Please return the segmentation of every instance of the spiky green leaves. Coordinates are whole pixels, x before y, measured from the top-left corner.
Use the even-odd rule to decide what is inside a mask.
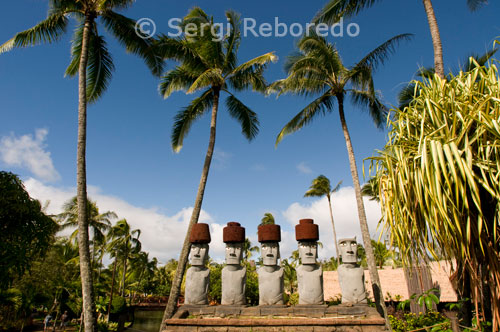
[[[320,175],[314,179],[313,179],[312,183],[308,191],[304,195],[304,197],[316,197],[329,196],[339,190],[342,183],[342,181],[338,182],[338,184],[332,190],[331,186],[330,181],[325,175]]]
[[[104,24],[107,29],[125,48],[129,52],[137,55],[142,58],[153,74],[159,76],[162,72],[164,63],[161,57],[159,56],[155,47],[153,47],[154,43],[152,39],[141,38],[136,32],[135,29],[136,21],[119,14],[111,10],[107,10],[102,13],[101,17]]]
[[[64,14],[58,13],[49,16],[49,17],[30,29],[18,33],[12,38],[0,46],[0,54],[9,51],[13,48],[18,47],[24,47],[33,46],[42,43],[51,43],[59,39],[66,29],[68,22],[68,20]]]
[[[185,32],[183,37],[174,40],[162,35],[154,46],[164,59],[170,59],[178,61],[180,65],[164,74],[161,79],[159,90],[163,97],[167,99],[173,91],[186,91],[186,93],[193,93],[203,90],[203,94],[192,101],[190,105],[182,110],[176,115],[171,140],[174,151],[178,152],[182,147],[183,141],[193,122],[213,106],[218,111],[218,105],[213,105],[214,96],[224,92],[229,94],[225,103],[230,115],[241,125],[242,133],[248,140],[252,140],[258,133],[259,123],[257,114],[235,97],[230,89],[237,91],[249,89],[260,92],[265,92],[267,87],[263,74],[268,63],[278,60],[273,52],[264,54],[237,66],[237,53],[241,39],[239,15],[231,11],[225,12],[232,29],[221,38],[219,27],[213,24],[213,18],[196,6],[188,14],[179,25]],[[196,28],[191,32],[192,27]]]
[[[111,55],[108,50],[103,36],[98,35],[95,23],[89,31],[88,53],[87,74],[87,100],[90,102],[94,102],[98,100],[106,90],[111,79],[114,66]],[[66,75],[73,76],[78,74],[79,64],[80,64],[83,30],[84,25],[82,24],[76,29],[72,43],[72,60],[66,71]]]
[[[333,45],[328,43],[325,38],[312,33],[303,37],[298,43],[298,51],[288,58],[285,67],[288,73],[288,77],[274,83],[269,87],[268,92],[278,93],[278,96],[284,93],[289,93],[306,96],[322,94],[302,110],[288,123],[283,127],[276,140],[276,145],[287,135],[300,129],[309,123],[316,117],[332,111],[334,99],[343,102],[344,96],[350,94],[354,104],[368,109],[376,126],[381,127],[385,113],[385,107],[380,101],[374,88],[372,74],[375,68],[385,60],[394,51],[394,47],[402,40],[408,40],[411,35],[405,34],[393,37],[369,53],[350,69],[344,66],[338,52]]]

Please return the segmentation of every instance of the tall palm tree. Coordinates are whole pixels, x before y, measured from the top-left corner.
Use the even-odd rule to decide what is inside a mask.
[[[252,244],[249,238],[245,238],[245,241],[243,245],[243,258],[245,262],[249,262],[248,261],[252,256],[254,252],[258,253],[260,250],[259,246],[252,246]]]
[[[324,8],[318,13],[314,19],[315,22],[321,22],[329,24],[333,24],[339,21],[341,17],[348,18],[357,14],[362,10],[371,7],[382,0],[330,0]],[[436,72],[441,78],[445,78],[442,45],[441,39],[438,25],[431,0],[422,0],[427,17],[432,39],[434,52],[434,67],[436,68]],[[487,3],[487,0],[466,0],[468,6],[471,11],[474,11],[483,5]]]
[[[127,51],[138,55],[143,58],[154,74],[161,74],[163,61],[153,53],[151,40],[141,38],[135,31],[136,22],[114,11],[130,6],[135,1],[131,0],[49,0],[48,17],[32,28],[18,33],[0,47],[0,54],[14,48],[31,46],[41,43],[50,43],[59,39],[66,30],[70,17],[74,17],[77,21],[78,25],[72,41],[72,60],[65,74],[71,76],[78,75],[78,93],[79,97],[78,106],[77,170],[77,185],[78,223],[79,232],[78,237],[83,300],[84,323],[86,332],[93,331],[96,327],[94,298],[89,245],[87,210],[86,148],[87,102],[94,102],[105,92],[111,77],[114,67],[111,55],[108,51],[104,37],[100,33],[97,23],[99,18],[110,33],[125,47]]]
[[[333,240],[334,240],[338,264],[340,264],[340,257],[338,247],[335,225],[333,215],[331,199],[332,195],[339,190],[342,181],[338,182],[336,186],[332,190],[331,186],[330,181],[325,175],[320,175],[313,180],[309,190],[305,193],[304,197],[321,197],[326,196],[328,201],[329,207],[330,216],[332,225],[333,233]]]
[[[88,224],[92,232],[92,240],[90,240],[92,247],[91,264],[94,269],[96,265],[96,252],[100,246],[105,242],[105,235],[111,228],[111,220],[116,219],[117,217],[116,213],[111,211],[107,211],[103,213],[100,213],[96,202],[88,198],[87,201],[87,210],[86,214],[88,219]],[[63,212],[56,216],[61,224],[61,230],[69,228],[78,227],[78,210],[77,197],[75,196],[63,205]],[[74,238],[78,233],[78,228],[72,233],[71,237]]]
[[[191,23],[188,27],[195,25],[198,32],[193,36],[186,36],[176,39],[164,37],[159,40],[158,50],[166,58],[173,59],[179,62],[178,66],[164,74],[159,87],[160,92],[166,99],[173,91],[184,91],[191,93],[202,91],[200,96],[195,98],[190,104],[176,115],[171,137],[172,147],[177,153],[182,147],[183,141],[193,123],[211,109],[210,137],[197,194],[188,229],[181,252],[178,266],[171,290],[163,321],[171,317],[174,312],[187,262],[188,253],[190,248],[189,237],[193,224],[197,223],[201,209],[206,184],[215,145],[217,117],[221,93],[227,93],[226,106],[230,115],[241,124],[242,133],[248,140],[252,140],[258,133],[259,124],[257,114],[239,100],[231,91],[240,91],[250,89],[261,92],[265,92],[266,84],[263,73],[268,63],[277,59],[273,52],[267,53],[239,65],[237,59],[237,54],[241,39],[239,15],[232,11],[227,11],[226,16],[230,25],[230,31],[221,39],[212,33],[218,29],[213,23],[213,18],[208,16],[201,8],[193,8],[183,20],[181,26]],[[165,328],[162,323],[161,329]]]
[[[316,117],[334,111],[334,100],[338,102],[338,111],[346,145],[356,198],[362,236],[366,248],[374,295],[378,310],[386,319],[386,323],[389,328],[383,295],[371,245],[371,241],[361,192],[357,167],[353,148],[344,113],[344,102],[347,95],[351,97],[354,104],[368,108],[375,124],[381,127],[385,107],[378,99],[375,91],[372,73],[378,65],[384,62],[399,42],[409,39],[411,35],[407,34],[395,36],[379,46],[369,53],[351,68],[345,67],[338,52],[333,45],[328,43],[325,38],[312,33],[303,37],[298,43],[298,52],[288,58],[285,68],[289,76],[272,84],[269,90],[278,92],[279,94],[290,93],[307,96],[317,94],[322,94],[302,110],[289,122],[283,127],[276,140],[276,145],[288,134],[295,132],[311,122]]]
[[[139,229],[132,230],[129,223],[125,219],[121,219],[112,228],[110,232],[111,241],[109,244],[109,250],[112,257],[115,257],[115,260],[122,260],[122,279],[120,284],[121,296],[124,296],[127,268],[127,264],[132,254],[136,254],[140,252],[142,246],[139,240],[141,232]]]

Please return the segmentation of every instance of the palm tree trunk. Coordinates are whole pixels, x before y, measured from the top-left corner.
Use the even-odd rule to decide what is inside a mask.
[[[90,252],[89,243],[89,236],[86,183],[86,130],[87,120],[86,71],[88,59],[88,53],[89,31],[93,21],[93,18],[86,16],[83,31],[81,55],[79,66],[79,93],[78,116],[78,131],[77,154],[77,193],[78,215],[78,239],[82,288],[84,323],[85,332],[96,332],[95,312],[94,295]]]
[[[444,79],[444,66],[442,46],[439,29],[433,8],[431,0],[423,0],[424,7],[426,12],[432,39],[434,51],[434,65],[436,74],[440,77]]]
[[[339,114],[348,154],[350,167],[356,198],[361,231],[365,248],[367,261],[373,290],[373,293],[377,310],[385,319],[386,323],[386,328],[390,330],[391,328],[387,313],[380,281],[378,273],[371,241],[361,190],[355,157],[352,145],[344,114],[343,103],[343,95],[337,96],[339,107]]]
[[[125,283],[126,275],[127,265],[128,253],[126,250],[125,254],[124,261],[123,265],[124,264],[122,277],[121,292],[121,296],[124,297],[125,289]],[[128,247],[128,243],[127,241],[127,245]]]
[[[340,258],[337,239],[335,226],[334,221],[330,195],[328,193],[327,197],[329,205],[329,209],[331,220],[333,232],[333,237],[335,244],[336,253],[337,257],[337,266],[340,265]]]
[[[166,328],[165,321],[173,316],[179,296],[181,285],[187,262],[190,246],[189,238],[192,227],[198,221],[200,213],[205,189],[215,145],[217,116],[219,101],[220,89],[214,87],[214,97],[211,117],[210,132],[210,137],[203,168],[197,194],[194,207],[180,256],[178,264],[165,311],[160,329],[160,332]]]
[[[109,322],[110,315],[112,304],[114,287],[116,270],[117,266],[117,259],[115,258],[113,269],[112,278],[111,288],[110,293],[110,300],[108,305],[107,320]]]

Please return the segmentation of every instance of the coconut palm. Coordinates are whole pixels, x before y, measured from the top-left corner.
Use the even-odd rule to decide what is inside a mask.
[[[332,190],[331,186],[330,181],[325,175],[320,175],[313,180],[309,190],[304,194],[304,197],[321,197],[326,196],[328,201],[329,207],[329,211],[332,225],[333,233],[333,240],[334,240],[338,264],[340,264],[340,257],[338,247],[335,225],[333,215],[331,199],[332,195],[339,190],[342,181],[338,182],[336,186]]]
[[[105,235],[111,228],[111,220],[116,219],[117,217],[116,213],[111,211],[107,211],[103,213],[100,213],[96,202],[88,198],[87,201],[87,210],[86,214],[88,219],[88,224],[92,232],[92,239],[90,242],[92,245],[92,249],[91,264],[94,269],[96,265],[96,253],[100,246],[102,246],[105,242]],[[77,197],[75,196],[64,204],[62,213],[58,214],[57,217],[61,225],[61,230],[74,227],[78,227],[78,210]],[[70,238],[75,238],[78,233],[78,228],[73,232]]]
[[[275,224],[275,219],[272,213],[265,213],[263,218],[261,220],[261,225],[271,224]]]
[[[320,94],[320,96],[314,100],[302,110],[289,122],[283,127],[276,140],[277,145],[287,135],[295,132],[311,122],[314,118],[334,111],[334,102],[337,101],[340,120],[346,144],[353,183],[355,191],[361,230],[366,248],[374,296],[380,313],[387,317],[386,311],[370,240],[370,236],[363,202],[354,152],[344,113],[344,103],[346,96],[350,96],[354,104],[368,109],[375,124],[380,127],[386,108],[379,100],[375,91],[372,73],[393,52],[396,45],[400,42],[409,39],[411,35],[407,34],[395,36],[379,46],[369,53],[351,68],[345,67],[338,52],[333,45],[328,43],[324,38],[312,33],[302,38],[298,43],[298,52],[289,57],[285,67],[289,76],[272,84],[269,91],[275,91],[279,94],[290,93],[306,96]]]
[[[381,0],[330,0],[324,8],[318,13],[314,19],[315,22],[321,22],[329,24],[337,23],[342,17],[347,18],[354,16],[364,9],[372,6]],[[422,0],[427,17],[432,39],[434,52],[434,66],[436,69],[436,73],[442,78],[444,78],[444,66],[442,48],[442,44],[439,29],[431,0]],[[466,0],[468,6],[471,11],[474,11],[483,5],[487,3],[487,0]]]
[[[257,253],[261,251],[260,250],[259,246],[252,246],[252,244],[249,238],[245,238],[245,242],[243,244],[243,259],[246,263],[252,257],[253,253]]]
[[[121,296],[124,296],[126,285],[125,287],[128,259],[129,261],[131,255],[139,253],[141,249],[141,243],[139,239],[141,232],[139,229],[132,230],[126,219],[121,219],[112,228],[110,232],[110,237],[111,241],[108,246],[111,256],[118,260],[122,260],[122,280],[120,284],[120,290]]]
[[[95,315],[88,231],[86,175],[86,147],[87,103],[96,101],[106,90],[114,68],[113,61],[97,23],[101,21],[107,30],[125,47],[127,51],[141,56],[155,74],[161,73],[163,62],[153,52],[151,40],[141,38],[135,31],[136,22],[114,11],[125,8],[132,4],[134,0],[50,0],[47,18],[28,30],[20,32],[0,47],[0,54],[14,48],[31,46],[41,43],[50,43],[59,39],[66,30],[70,17],[75,18],[78,24],[72,42],[72,60],[66,71],[66,75],[73,76],[78,75],[78,89],[79,93],[78,110],[77,169],[77,185],[78,221],[79,232],[78,237],[82,286],[84,319],[85,331],[89,332],[94,330],[95,324]]]
[[[166,58],[177,60],[180,64],[163,75],[159,88],[161,94],[166,99],[173,91],[186,91],[188,94],[201,91],[201,95],[193,99],[189,106],[183,109],[176,115],[171,137],[172,147],[177,152],[182,148],[183,142],[192,124],[211,109],[210,135],[201,177],[188,229],[179,259],[179,263],[165,312],[164,320],[172,316],[179,295],[182,279],[185,271],[190,244],[189,235],[193,224],[197,223],[201,209],[206,184],[215,145],[216,131],[216,125],[221,93],[227,94],[226,106],[230,115],[241,124],[242,133],[247,140],[252,140],[258,133],[259,125],[257,114],[239,100],[231,91],[240,91],[250,89],[261,92],[265,92],[266,84],[263,73],[268,63],[277,59],[273,52],[267,53],[239,65],[237,59],[238,49],[241,41],[240,24],[240,16],[234,12],[228,10],[226,14],[231,30],[222,39],[212,32],[220,31],[213,23],[213,18],[208,16],[201,8],[193,8],[183,20],[181,25],[184,29],[186,24],[193,23],[199,32],[194,35],[173,39],[165,37],[159,38],[158,51]]]

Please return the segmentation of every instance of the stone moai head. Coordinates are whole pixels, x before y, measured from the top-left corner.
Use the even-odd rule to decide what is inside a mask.
[[[258,226],[258,240],[261,244],[261,256],[263,260],[263,264],[267,266],[274,266],[278,265],[278,259],[280,258],[279,243],[281,239],[280,225],[270,224],[264,224]]]
[[[348,238],[340,239],[338,245],[339,243],[339,247],[340,255],[342,259],[342,263],[347,264],[356,264],[357,262],[357,242],[355,237],[353,238]]]
[[[319,239],[319,229],[318,225],[314,223],[313,219],[299,219],[299,224],[295,226],[296,239],[299,243],[299,257],[302,265],[311,265],[317,263],[317,242]]]
[[[299,244],[298,248],[299,252],[299,257],[303,265],[316,264],[318,255],[317,254],[317,242],[311,241],[300,241]]]
[[[223,242],[226,243],[225,260],[227,265],[240,265],[242,257],[243,251],[243,245],[245,241],[245,228],[241,226],[238,222],[228,222],[226,227],[224,227],[223,232]]]
[[[211,241],[210,233],[209,229],[209,225],[204,223],[198,223],[193,225],[190,236],[191,247],[190,254],[190,264],[194,266],[203,266],[206,264],[208,257],[209,245],[208,245]]]

